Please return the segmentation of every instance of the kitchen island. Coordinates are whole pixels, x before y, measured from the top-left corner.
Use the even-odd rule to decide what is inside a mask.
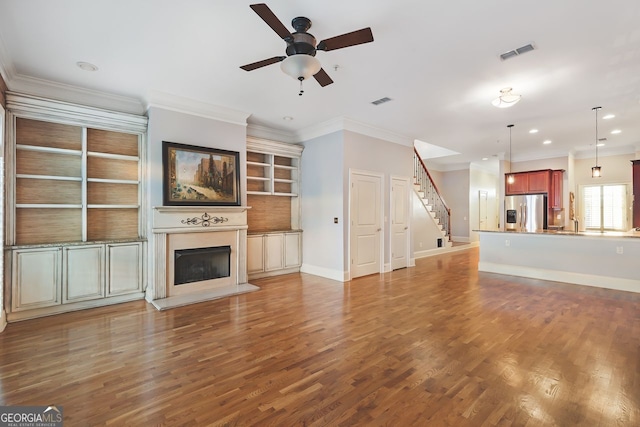
[[[538,232],[524,232],[497,230],[477,230],[480,237],[480,246],[479,271],[503,274],[634,292],[640,292],[640,231],[620,232],[583,232],[542,230]]]

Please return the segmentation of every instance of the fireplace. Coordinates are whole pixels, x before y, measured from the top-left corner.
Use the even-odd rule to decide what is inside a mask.
[[[259,288],[247,283],[246,260],[247,228],[246,213],[247,207],[170,207],[155,207],[153,213],[153,274],[152,287],[147,289],[147,299],[161,310],[179,306],[258,290]]]
[[[208,290],[237,284],[236,275],[237,270],[232,267],[237,265],[237,251],[238,245],[236,231],[210,231],[195,233],[172,233],[167,236],[168,242],[166,257],[168,270],[167,285],[167,296],[183,295],[190,292]],[[214,270],[219,270],[226,268],[226,274],[214,274]],[[226,264],[215,267],[215,263]]]
[[[214,247],[183,249],[174,251],[174,286],[178,286],[184,284],[221,278],[230,277],[231,246],[219,246]]]

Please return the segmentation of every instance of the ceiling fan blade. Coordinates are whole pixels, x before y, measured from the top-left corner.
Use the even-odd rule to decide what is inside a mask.
[[[249,5],[264,21],[268,25],[283,39],[289,38],[292,36],[290,32],[275,15],[266,4],[262,3],[263,4],[255,4]]]
[[[322,68],[313,76],[319,84],[323,87],[333,83],[333,81],[325,71]]]
[[[323,40],[318,43],[316,50],[329,51],[347,47],[374,41],[372,32],[370,27],[366,28]]]
[[[277,56],[267,59],[263,60],[253,63],[244,65],[240,67],[242,69],[246,71],[250,71],[282,61],[287,57],[285,56]]]

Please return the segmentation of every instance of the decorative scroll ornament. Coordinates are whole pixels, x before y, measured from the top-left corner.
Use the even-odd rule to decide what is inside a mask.
[[[213,217],[206,213],[204,213],[200,218],[196,217],[186,219],[181,221],[182,224],[191,225],[200,225],[204,227],[208,227],[213,224],[218,224],[223,223],[228,221],[228,218],[222,217]]]

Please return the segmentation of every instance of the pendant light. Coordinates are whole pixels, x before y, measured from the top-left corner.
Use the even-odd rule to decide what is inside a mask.
[[[509,173],[507,176],[507,183],[512,185],[515,181],[515,175],[511,173],[511,167],[512,159],[511,155],[512,149],[511,150],[512,142],[512,130],[513,124],[506,125],[509,129]]]
[[[595,165],[592,169],[592,178],[599,178],[603,175],[601,173],[601,168],[598,164],[598,145],[599,141],[598,140],[598,110],[603,107],[593,107],[592,110],[595,111],[595,151],[596,149]]]

